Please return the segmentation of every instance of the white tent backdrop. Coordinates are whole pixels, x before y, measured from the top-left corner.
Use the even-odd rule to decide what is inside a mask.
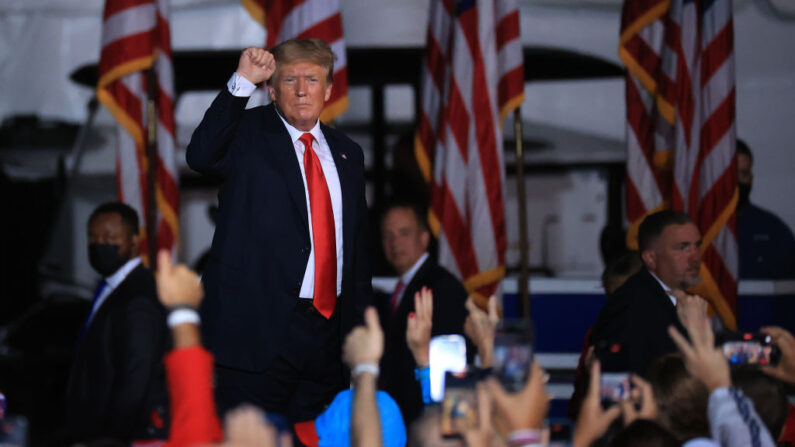
[[[791,125],[795,110],[795,21],[791,20],[795,7],[791,0],[741,0],[735,2],[735,54],[737,78],[737,133],[754,149],[756,178],[751,201],[775,212],[795,229],[795,207],[780,192],[795,190],[795,178],[790,174],[795,163],[795,126]],[[78,123],[86,119],[86,104],[93,92],[70,81],[67,76],[80,65],[98,62],[102,0],[0,0],[0,120],[23,113]],[[591,54],[618,63],[617,50],[621,0],[520,0],[522,39],[526,45],[549,46]],[[527,121],[585,133],[615,141],[620,145],[624,138],[624,88],[622,79],[528,84],[522,114]],[[236,49],[265,42],[265,31],[251,19],[237,0],[172,0],[172,48],[177,49]],[[346,40],[349,46],[424,46],[428,0],[341,0]],[[176,107],[180,141],[183,145],[211,99],[212,93],[185,96]],[[386,101],[388,119],[410,119],[414,110],[409,88],[389,88]],[[369,118],[369,92],[355,88],[350,91],[351,106],[339,121],[362,121]],[[113,151],[109,149],[87,154],[85,169],[89,172],[112,172]],[[99,119],[100,127],[111,123],[110,115],[103,111]],[[583,179],[582,185],[590,185],[591,179]],[[367,150],[368,141],[360,141]]]

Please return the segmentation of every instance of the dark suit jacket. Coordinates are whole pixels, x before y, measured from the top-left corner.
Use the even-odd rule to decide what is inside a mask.
[[[739,277],[743,279],[795,279],[795,237],[787,225],[777,215],[749,203],[737,211],[737,234],[739,249]]]
[[[206,295],[202,305],[202,327],[207,347],[213,352],[218,364],[246,371],[264,371],[283,343],[290,316],[295,308],[310,252],[309,228],[304,187],[295,151],[288,132],[272,105],[244,110],[248,98],[238,98],[223,89],[210,106],[187,147],[187,162],[195,171],[224,180],[220,190],[217,224],[203,281]],[[372,300],[370,267],[368,257],[367,210],[364,193],[363,153],[359,146],[337,130],[321,125],[338,170],[342,196],[343,256],[342,289],[335,312],[340,312],[341,338],[362,319],[363,310]]]
[[[140,439],[151,439],[155,433],[148,431],[152,411],[159,407],[167,409],[167,397],[163,359],[169,344],[168,330],[165,322],[166,314],[157,297],[154,278],[149,270],[139,264],[111,293],[97,310],[76,352],[68,384],[66,410],[67,430],[71,439],[85,441],[102,437],[111,437],[123,440]]]
[[[645,376],[649,365],[657,357],[678,350],[666,331],[668,326],[673,325],[682,333],[687,334],[678,319],[675,307],[661,286],[646,269],[642,268],[610,296],[602,309],[592,330],[590,338],[591,346],[603,340],[611,344],[619,342],[625,355],[612,369],[621,369]]]
[[[396,312],[392,315],[387,305],[382,312],[382,321],[385,321],[385,348],[381,371],[383,387],[398,403],[407,426],[422,412],[423,406],[421,389],[414,376],[415,362],[405,340],[407,318],[410,312],[414,312],[414,295],[425,285],[433,291],[433,310],[432,335],[453,334],[463,334],[463,326],[468,313],[465,307],[467,293],[462,284],[452,274],[429,258],[420,267],[404,290],[403,296]]]

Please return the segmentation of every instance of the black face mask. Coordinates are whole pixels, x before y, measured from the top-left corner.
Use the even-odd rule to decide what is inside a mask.
[[[751,184],[746,184],[738,183],[738,203],[737,207],[742,208],[746,206],[749,202],[749,198],[751,190]]]
[[[114,273],[127,261],[120,256],[120,247],[119,245],[93,243],[89,245],[89,261],[92,268],[105,278]]]

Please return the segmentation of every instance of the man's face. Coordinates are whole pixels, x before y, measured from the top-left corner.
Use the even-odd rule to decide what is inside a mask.
[[[138,240],[138,235],[133,235],[126,225],[125,226],[120,215],[115,213],[98,214],[90,223],[88,230],[88,236],[89,244],[102,244],[115,245],[119,246],[119,256],[126,261],[131,259],[139,255]]]
[[[382,224],[382,244],[387,260],[401,276],[412,267],[427,249],[430,236],[427,231],[422,230],[413,211],[408,208],[394,208],[385,215]]]
[[[700,280],[699,273],[701,262],[701,236],[697,227],[692,222],[681,225],[670,225],[665,228],[655,245],[643,253],[643,259],[649,270],[653,273],[664,283],[673,290],[680,289],[684,290],[697,284]]]
[[[294,62],[277,64],[277,68],[268,86],[270,97],[288,123],[302,131],[309,131],[315,125],[326,102],[331,97],[332,85],[327,82],[327,69],[320,65],[307,61],[298,61]]]
[[[753,181],[752,162],[751,158],[747,155],[740,153],[736,154],[737,166],[737,171],[738,175],[737,180],[739,184],[747,185],[751,185]]]

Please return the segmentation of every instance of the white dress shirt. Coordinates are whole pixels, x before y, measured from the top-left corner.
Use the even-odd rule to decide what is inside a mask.
[[[92,307],[88,321],[91,321],[100,307],[111,293],[120,285],[133,269],[134,270],[141,262],[141,258],[139,256],[128,261],[114,273],[103,280],[108,284],[103,290]]]
[[[403,284],[403,288],[400,292],[396,298],[395,309],[401,302],[407,286],[411,281],[419,269],[428,257],[429,255],[426,251],[415,263],[413,266],[402,275],[401,275],[399,279]]]
[[[330,195],[335,228],[337,268],[336,277],[336,295],[341,295],[343,253],[342,220],[342,197],[339,176],[330,149],[322,131],[321,132],[319,120],[309,132],[314,138],[313,148],[320,162]],[[313,298],[315,266],[313,233],[311,224],[312,218],[304,164],[304,144],[298,140],[306,132],[299,130],[290,124],[278,113],[291,138],[301,173],[305,193],[310,242],[310,252],[299,295],[302,298]],[[243,97],[250,96],[257,87],[244,77],[234,72],[227,85],[230,93],[235,96]]]

